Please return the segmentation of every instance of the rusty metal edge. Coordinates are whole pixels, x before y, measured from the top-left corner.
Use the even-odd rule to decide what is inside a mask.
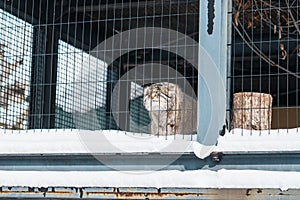
[[[80,198],[89,199],[268,199],[272,198],[279,199],[300,199],[300,190],[291,189],[293,190],[282,191],[279,189],[267,189],[257,188],[253,189],[249,188],[241,189],[231,189],[187,188],[108,188],[94,188],[56,187],[41,188],[21,187],[0,187],[0,199],[12,199],[16,198],[29,199],[82,199]]]

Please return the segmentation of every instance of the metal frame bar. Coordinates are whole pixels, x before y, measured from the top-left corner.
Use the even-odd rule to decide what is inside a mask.
[[[189,170],[194,170],[207,169],[215,171],[223,169],[232,170],[257,170],[290,171],[295,171],[300,172],[300,152],[294,152],[270,153],[266,152],[262,153],[248,153],[242,152],[238,154],[235,152],[229,153],[218,153],[214,154],[202,160],[197,159],[195,155],[191,153],[181,155],[171,154],[159,154],[155,153],[149,154],[107,154],[97,155],[97,158],[105,160],[105,165],[91,155],[87,154],[30,154],[0,155],[0,170],[37,171],[111,171],[113,166],[113,168],[127,171],[148,170],[155,170],[161,165],[163,170],[178,170],[182,171]],[[168,166],[163,166],[161,161],[165,159],[172,159],[173,157],[175,161]]]
[[[56,32],[56,27],[53,22],[54,20],[54,12],[58,12],[55,9],[53,4],[50,4],[49,9],[49,15],[46,21],[51,25],[39,26],[34,26],[34,34],[33,57],[32,55],[33,62],[31,88],[31,97],[30,128],[34,128],[38,129],[45,128],[54,128],[55,118],[55,101],[57,69],[58,49],[58,40],[59,38]]]

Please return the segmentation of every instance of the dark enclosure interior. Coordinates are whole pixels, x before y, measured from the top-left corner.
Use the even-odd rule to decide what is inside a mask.
[[[290,128],[299,127],[299,77],[299,68],[300,48],[299,44],[300,28],[300,3],[296,0],[273,1],[259,0],[234,0],[232,3],[232,40],[231,49],[232,53],[231,60],[231,67],[228,76],[231,92],[231,104],[232,106],[233,94],[239,92],[258,92],[271,94],[273,98],[273,105],[272,128]]]
[[[131,69],[142,64],[155,63],[166,65],[182,75],[192,87],[197,94],[197,70],[181,57],[173,53],[153,48],[133,50],[123,55],[107,66],[101,60],[89,55],[98,45],[107,39],[128,30],[145,27],[157,27],[170,29],[186,35],[198,41],[199,33],[199,2],[195,0],[191,1],[172,0],[168,1],[123,1],[115,0],[99,1],[87,0],[83,1],[73,0],[60,0],[50,1],[46,0],[10,1],[0,1],[0,7],[5,15],[12,15],[26,22],[23,28],[29,26],[32,32],[28,37],[32,41],[31,48],[28,52],[30,74],[29,78],[26,101],[28,105],[28,110],[24,115],[27,122],[25,128],[88,128],[93,126],[97,129],[118,129],[110,107],[113,89],[118,80]],[[125,98],[130,98],[130,113],[126,113],[126,130],[144,132],[133,124],[149,125],[150,121],[148,113],[143,104],[143,85],[130,82],[129,93]],[[100,66],[97,75],[97,98],[93,109],[86,110],[81,107],[89,107],[92,103],[83,101],[79,103],[74,101],[74,88],[78,82],[77,77],[82,75],[86,63],[90,66]],[[11,125],[2,124],[6,128],[19,129],[15,124],[17,119],[12,119]],[[17,25],[12,20],[12,24],[6,24],[0,29],[8,29]],[[83,114],[78,115],[74,123],[74,112],[85,110]],[[12,46],[14,42],[10,41],[0,41],[0,43],[7,43],[7,49]],[[95,115],[96,119],[90,120]],[[17,112],[18,116],[23,113]],[[7,19],[3,17],[0,21]],[[12,34],[8,30],[7,34]]]

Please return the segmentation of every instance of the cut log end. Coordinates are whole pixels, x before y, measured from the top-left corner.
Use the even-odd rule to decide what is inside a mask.
[[[273,99],[271,95],[269,94],[253,92],[242,92],[238,93],[235,93],[233,99],[233,104],[232,123],[231,128],[239,128],[253,130],[267,130],[271,129],[272,107],[272,103]]]

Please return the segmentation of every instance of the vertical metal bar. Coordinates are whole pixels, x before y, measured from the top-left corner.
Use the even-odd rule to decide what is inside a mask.
[[[225,125],[226,106],[225,87],[226,83],[227,43],[227,1],[222,1],[206,0],[204,1],[200,1],[199,30],[200,35],[199,38],[199,56],[198,60],[200,72],[202,67],[213,71],[213,67],[216,67],[219,73],[220,77],[204,77],[207,79],[217,79],[223,84],[224,88],[215,88],[219,91],[208,91],[208,87],[204,81],[203,77],[201,77],[199,71],[198,82],[198,141],[203,144],[204,140],[206,145],[215,145],[219,132],[223,127],[215,127],[214,122],[224,120],[223,125]],[[204,59],[201,55],[207,55],[213,62],[216,66],[205,66]],[[224,97],[220,97],[219,100],[210,98],[212,94],[208,92],[220,93],[224,93]],[[220,106],[225,109],[217,112],[223,113],[216,116],[212,110]],[[212,119],[212,115],[213,115],[219,119]]]
[[[59,9],[56,9],[56,1],[52,1],[48,3],[48,15],[46,27],[46,34],[47,38],[46,45],[46,58],[45,67],[44,97],[43,121],[43,128],[54,128],[55,122],[55,105],[56,89],[57,67],[58,42],[59,37],[56,32],[55,20],[55,16],[59,16],[58,13]]]
[[[298,130],[299,125],[299,95],[298,97],[299,93],[299,80],[297,77],[296,82],[296,100],[295,104],[296,112],[296,122],[297,132],[299,129]],[[299,5],[300,7],[299,2],[300,1],[295,1],[297,2],[296,5],[293,5],[297,8],[298,8],[296,17],[296,21],[299,21],[300,14]],[[296,59],[296,63],[295,61],[296,67],[296,73],[299,74],[299,57],[297,53]],[[297,51],[295,52],[300,54],[300,47],[298,46],[299,44],[299,35],[298,33],[296,39],[298,42],[296,43],[297,45],[296,50]]]
[[[280,84],[281,80],[280,79],[280,71],[278,67],[277,72],[277,106],[279,109],[278,108],[277,124],[279,125],[281,120],[283,119],[281,118],[279,112],[280,114],[280,89],[281,91]],[[277,49],[280,49],[280,42],[281,41],[277,40]],[[280,56],[278,52],[277,57],[277,63],[281,62],[280,61]],[[281,17],[278,17],[277,25],[281,25],[280,18]],[[277,11],[279,16],[280,16],[281,15],[281,11],[282,10],[278,9],[278,11]],[[279,5],[277,6],[280,8],[281,7],[280,2],[282,1],[279,1]],[[279,133],[279,129],[278,127],[278,131]],[[279,31],[281,31],[280,28]]]
[[[244,83],[245,79],[244,79],[245,63],[245,47],[246,45],[244,41],[242,43],[242,53],[241,57],[242,59],[241,64],[242,62],[241,71],[241,92],[244,92],[245,91],[244,87]],[[242,22],[241,26],[244,26],[245,22],[245,12],[243,12],[242,18]],[[242,5],[245,5],[245,2],[248,0],[242,0]],[[241,134],[243,137],[244,131],[244,129],[243,128]],[[243,40],[245,37],[245,33],[243,30]],[[243,98],[244,98],[242,95],[242,102],[244,101]],[[242,107],[243,111],[241,112],[245,112],[245,111]]]
[[[44,22],[39,21],[39,26],[35,27],[34,31],[33,60],[31,88],[31,111],[30,128],[40,129],[43,128],[53,128],[55,120],[55,104],[56,82],[57,61],[58,45],[58,36],[56,33],[55,23],[54,19],[55,15],[54,12],[56,12],[54,3],[48,2],[47,11],[48,9],[48,15],[46,21],[45,28],[40,25]],[[41,4],[40,6],[45,6]]]
[[[31,75],[30,102],[30,109],[29,128],[38,129],[38,128],[42,128],[42,99],[43,87],[42,89],[43,75],[42,77],[43,71],[42,67],[45,63],[45,59],[44,55],[45,53],[43,52],[44,48],[43,43],[44,45],[43,39],[44,31],[38,27],[34,27],[33,34],[33,50]]]
[[[272,79],[271,72],[271,65],[272,64],[268,63],[268,79],[267,77],[268,81],[268,93],[271,94],[271,77]],[[272,48],[271,47],[272,43],[273,42],[269,41],[269,45],[268,48],[269,53],[268,55],[270,59],[271,57],[271,52]],[[271,36],[272,32],[272,27],[270,23],[269,30],[269,38],[271,38],[272,34]],[[271,19],[271,7],[269,7],[269,16]],[[270,129],[272,128],[271,124],[269,125]],[[269,129],[269,133],[270,135],[270,131]],[[270,0],[269,3],[271,3]],[[272,120],[271,118],[270,122]],[[270,106],[272,106],[271,104]]]
[[[43,120],[43,127],[41,128],[54,128],[55,116],[55,108],[56,86],[56,82],[57,64],[58,42],[58,38],[55,32],[55,28],[50,30],[48,28],[48,36],[51,36],[51,39],[47,38],[48,40],[46,48],[46,52],[47,56],[46,57],[45,70],[44,95],[44,99]]]
[[[227,127],[230,131],[231,109],[231,102],[233,95],[234,89],[231,87],[234,86],[233,81],[233,76],[231,68],[232,62],[231,58],[232,54],[232,0],[228,0],[227,3],[228,3],[227,22],[227,55],[227,79],[226,86],[227,106],[227,112],[226,119],[227,123]]]

